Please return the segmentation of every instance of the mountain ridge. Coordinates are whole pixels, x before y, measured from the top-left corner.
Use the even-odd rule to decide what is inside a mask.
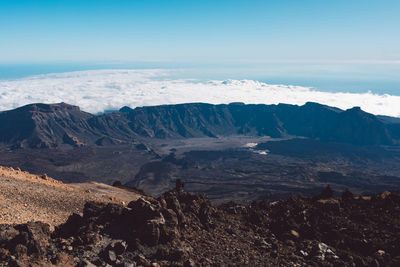
[[[286,104],[273,105],[236,103],[215,105],[204,103],[194,103],[140,107],[134,109],[127,107],[122,107],[119,111],[100,115],[93,115],[80,110],[79,107],[64,103],[54,104],[31,104],[12,110],[0,112],[0,143],[13,148],[44,148],[68,146],[76,147],[90,145],[107,145],[133,142],[139,138],[149,138],[168,139],[200,137],[213,137],[239,135],[258,136],[269,136],[273,138],[278,138],[292,136],[300,136],[325,141],[331,141],[348,143],[360,145],[392,145],[400,143],[400,127],[395,118],[376,116],[363,111],[358,107],[345,110],[311,102],[301,106]]]

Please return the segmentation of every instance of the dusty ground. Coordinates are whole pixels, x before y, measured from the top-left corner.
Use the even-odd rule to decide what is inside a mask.
[[[25,172],[18,169],[9,168],[0,166],[0,224],[25,223],[31,221],[41,221],[54,226],[64,222],[73,213],[81,213],[84,205],[87,201],[95,201],[107,203],[112,202],[122,204],[126,204],[140,196],[135,192],[95,182],[86,183],[64,184],[45,175],[36,175]]]

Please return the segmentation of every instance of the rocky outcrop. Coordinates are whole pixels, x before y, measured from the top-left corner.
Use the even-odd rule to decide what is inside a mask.
[[[385,192],[374,196],[355,197],[346,190],[340,199],[331,198],[329,187],[313,199],[300,197],[276,202],[259,201],[247,207],[230,202],[215,208],[203,194],[184,193],[182,181],[178,181],[176,188],[161,195],[158,199],[148,198],[130,202],[127,206],[88,202],[82,215],[74,214],[54,231],[50,232],[48,225],[38,222],[19,225],[0,225],[0,263],[6,266],[42,266],[46,265],[67,266],[249,266],[398,266],[400,262],[400,251],[398,245],[400,241],[400,192]]]
[[[31,223],[17,225],[13,226],[9,225],[0,225],[0,261],[2,266],[32,266],[55,265],[72,266],[75,264],[72,256],[65,253],[56,251],[54,245],[51,244],[50,233],[51,235],[49,225],[39,222],[29,222]],[[53,257],[46,257],[46,255],[50,255],[53,253]]]

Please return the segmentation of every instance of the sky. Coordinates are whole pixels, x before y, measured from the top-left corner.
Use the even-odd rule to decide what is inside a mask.
[[[241,100],[247,103],[277,104],[281,102],[301,105],[310,100],[346,109],[357,105],[370,113],[400,117],[400,1],[394,0],[162,0],[0,0],[0,111],[35,102],[53,103],[64,102],[80,106],[86,111],[94,113],[117,109],[124,105],[135,106],[191,102],[227,103]]]
[[[400,0],[338,0],[332,1],[310,0],[205,0],[200,1],[154,0],[78,0],[1,0],[0,5],[0,63],[13,63],[28,62],[32,63],[65,61],[96,62],[113,62],[128,61],[161,62],[222,63],[302,62],[371,63],[392,64],[400,61]]]

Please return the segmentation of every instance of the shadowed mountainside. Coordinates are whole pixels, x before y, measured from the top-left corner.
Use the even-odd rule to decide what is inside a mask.
[[[236,135],[281,137],[294,136],[301,136],[326,141],[343,142],[360,145],[392,145],[399,143],[400,131],[398,120],[385,117],[378,117],[363,111],[356,107],[345,111],[316,103],[307,103],[302,106],[282,104],[276,105],[247,105],[240,103],[217,105],[198,103],[144,107],[132,109],[124,107],[117,112],[95,116],[82,111],[78,107],[61,103],[59,104],[32,104],[13,110],[0,112],[0,142],[14,148],[25,147],[38,148],[51,147],[119,144],[133,141],[138,137],[161,138],[183,138],[229,136]]]
[[[0,141],[15,147],[26,147],[37,148],[54,147],[66,144],[77,146],[83,145],[83,142],[87,143],[94,139],[99,134],[88,124],[88,120],[94,115],[81,111],[78,107],[69,105],[64,103],[58,104],[33,104],[21,107],[14,110],[2,112],[0,114]]]

